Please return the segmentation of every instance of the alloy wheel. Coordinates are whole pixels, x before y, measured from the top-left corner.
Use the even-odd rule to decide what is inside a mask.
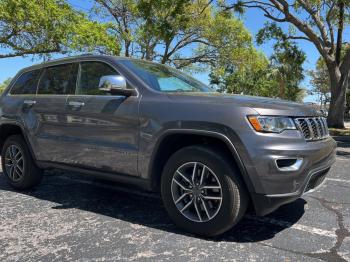
[[[222,187],[215,173],[207,166],[198,162],[188,162],[179,167],[174,174],[171,185],[171,191],[174,203],[180,213],[193,222],[207,222],[214,218],[219,212],[222,202]]]
[[[10,179],[14,182],[21,180],[24,174],[24,162],[23,153],[21,149],[16,145],[12,144],[7,149],[5,155],[5,165],[6,171]]]

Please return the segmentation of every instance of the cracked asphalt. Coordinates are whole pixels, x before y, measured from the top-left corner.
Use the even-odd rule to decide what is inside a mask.
[[[350,142],[339,142],[337,160],[326,181],[318,191],[304,196],[293,203],[284,206],[266,217],[257,217],[253,214],[247,214],[238,226],[218,238],[206,239],[185,233],[174,226],[168,217],[157,194],[152,194],[133,188],[58,171],[47,172],[41,185],[33,190],[22,192],[16,192],[7,185],[2,174],[0,174],[0,261],[113,261],[117,260],[142,261],[168,260],[175,261],[215,261],[219,260],[244,261],[350,261]]]

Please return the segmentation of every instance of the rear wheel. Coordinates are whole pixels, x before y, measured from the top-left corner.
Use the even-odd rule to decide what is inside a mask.
[[[239,180],[239,174],[237,169],[229,163],[225,156],[208,147],[202,146],[190,146],[180,150],[170,157],[163,171],[161,185],[162,196],[164,204],[171,218],[177,225],[186,230],[194,233],[206,236],[213,236],[218,235],[226,231],[238,223],[245,212],[247,207],[248,199],[243,183]]]
[[[18,135],[14,135],[7,138],[4,144],[1,154],[2,169],[5,176],[10,185],[15,188],[19,190],[27,189],[39,184],[42,178],[42,171],[36,166],[28,149],[27,145],[22,136]]]

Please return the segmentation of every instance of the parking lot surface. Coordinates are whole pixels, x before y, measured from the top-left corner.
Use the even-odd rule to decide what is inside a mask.
[[[16,192],[7,185],[2,174],[0,174],[0,261],[113,261],[117,260],[142,261],[168,260],[173,261],[291,261],[350,261],[350,142],[339,142],[337,160],[326,181],[318,191],[304,196],[295,202],[284,206],[266,217],[257,217],[253,214],[246,215],[240,224],[222,236],[212,239],[201,238],[184,232],[176,228],[168,218],[158,194],[152,194],[128,187],[99,181],[83,176],[58,172],[48,172],[41,185],[33,190],[22,192]]]

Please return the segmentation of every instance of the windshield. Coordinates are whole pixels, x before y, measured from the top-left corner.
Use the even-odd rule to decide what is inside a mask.
[[[166,92],[214,92],[214,90],[197,80],[179,71],[163,65],[159,64],[141,61],[133,60],[121,60],[120,63],[124,65],[144,81],[148,86],[157,91]]]

